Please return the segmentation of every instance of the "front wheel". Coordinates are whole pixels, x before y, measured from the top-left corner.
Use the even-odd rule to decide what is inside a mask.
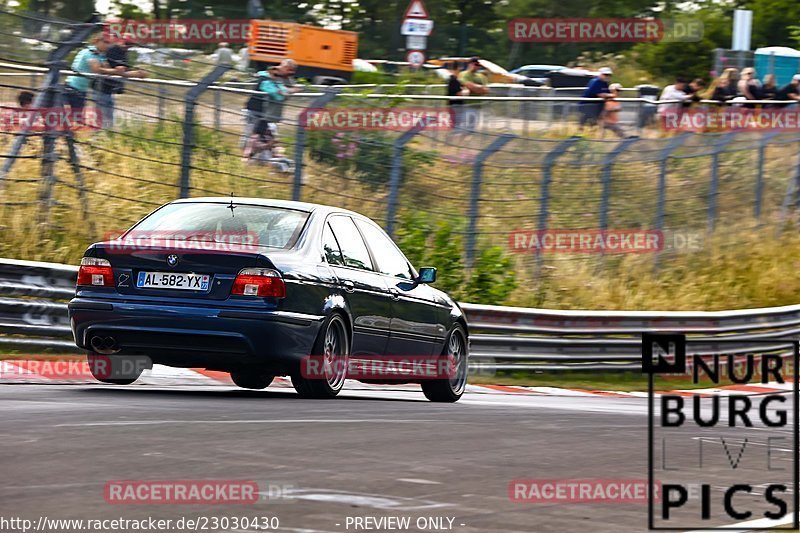
[[[301,370],[291,376],[292,384],[299,395],[306,398],[330,399],[336,396],[343,387],[346,377],[350,349],[349,330],[344,318],[336,313],[329,316],[323,324],[312,353],[311,359],[314,364],[301,364],[305,371]]]
[[[427,399],[434,402],[447,402],[452,403],[458,401],[466,389],[468,370],[468,347],[467,338],[464,328],[460,325],[456,325],[449,335],[442,355],[452,358],[454,368],[452,376],[446,379],[440,379],[428,380],[421,382],[422,391]]]

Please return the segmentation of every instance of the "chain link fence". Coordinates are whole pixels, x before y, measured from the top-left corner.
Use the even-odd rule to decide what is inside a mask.
[[[316,129],[304,125],[303,112],[309,108],[382,110],[404,106],[446,111],[449,102],[440,86],[307,87],[287,100],[270,160],[255,162],[242,156],[247,102],[255,83],[216,83],[224,73],[212,65],[201,65],[203,80],[128,79],[115,100],[114,123],[100,130],[47,132],[9,130],[0,132],[2,163],[0,209],[6,256],[69,262],[86,243],[118,234],[158,205],[182,196],[248,196],[298,200],[335,205],[359,211],[380,222],[394,236],[412,231],[422,216],[429,226],[450,223],[466,268],[484,269],[485,251],[493,248],[510,259],[518,280],[533,287],[582,270],[601,271],[631,251],[605,241],[591,253],[573,240],[617,232],[622,241],[657,235],[657,247],[646,246],[655,268],[677,255],[699,253],[710,235],[726,235],[730,246],[742,246],[748,233],[770,231],[792,219],[798,199],[800,168],[797,133],[738,132],[668,135],[645,126],[656,107],[649,98],[623,98],[623,126],[637,136],[621,139],[590,133],[580,137],[570,119],[582,101],[564,91],[506,86],[494,87],[492,97],[467,102],[477,119],[470,127],[438,130]],[[70,52],[82,47],[91,27],[62,21],[36,33],[23,30],[24,24],[42,24],[39,19],[1,13],[0,102],[5,109],[16,108],[16,96],[22,89],[51,95],[53,105],[59,105]],[[546,245],[545,238],[560,239],[568,245]],[[42,45],[24,47],[31,40]]]

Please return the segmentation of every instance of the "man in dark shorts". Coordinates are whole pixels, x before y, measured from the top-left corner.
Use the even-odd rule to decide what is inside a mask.
[[[110,78],[98,79],[93,80],[93,87],[97,106],[100,108],[103,127],[107,129],[113,127],[115,102],[114,95],[124,93],[124,80]],[[128,58],[128,47],[133,41],[133,36],[125,35],[121,42],[114,43],[107,50],[105,54],[107,66],[112,69],[122,68],[121,76],[132,77],[142,78],[147,77],[147,73],[140,70],[131,70]]]
[[[598,76],[592,79],[582,94],[582,98],[600,98],[607,99],[612,98],[608,83],[613,73],[611,69],[607,67],[603,67],[599,69]],[[587,124],[593,125],[597,123],[601,113],[604,108],[605,101],[599,101],[597,102],[581,102],[579,106],[580,112],[580,118],[579,125],[581,129]]]
[[[447,96],[466,96],[469,92],[461,83],[458,78],[460,72],[456,62],[450,62],[445,66],[450,75],[448,79],[447,92]],[[463,107],[464,101],[459,99],[448,99],[448,105],[453,117],[454,125],[454,129],[461,129],[463,125]]]

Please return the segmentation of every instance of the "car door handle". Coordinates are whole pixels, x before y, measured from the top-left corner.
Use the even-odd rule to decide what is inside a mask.
[[[395,288],[391,288],[390,287],[389,292],[393,300],[399,300],[400,298],[400,292]]]
[[[353,282],[349,280],[345,280],[342,284],[346,292],[351,293],[355,291],[355,287]]]

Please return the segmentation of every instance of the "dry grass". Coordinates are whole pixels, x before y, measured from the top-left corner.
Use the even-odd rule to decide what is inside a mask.
[[[538,277],[534,257],[521,255],[515,258],[520,284],[506,303],[514,305],[578,309],[722,309],[797,304],[800,282],[796,277],[800,240],[794,227],[778,233],[777,213],[791,168],[795,149],[791,144],[770,148],[765,169],[765,217],[760,227],[752,216],[753,149],[723,155],[720,168],[719,221],[713,235],[706,234],[709,158],[678,159],[670,164],[666,226],[703,233],[703,249],[692,253],[662,254],[656,271],[654,253],[601,259],[595,256],[546,257]],[[41,200],[40,162],[34,158],[18,160],[3,193],[6,204],[0,204],[0,257],[76,263],[89,243],[123,230],[158,205],[177,198],[180,173],[180,128],[147,126],[115,135],[80,133],[87,208],[85,213],[74,176],[64,159],[65,148],[59,143],[62,160],[56,164],[55,206],[49,209]],[[485,168],[479,228],[481,244],[506,247],[510,230],[535,228],[540,205],[541,168],[544,156],[560,139],[551,139],[532,150],[531,145],[514,140],[505,156],[499,156]],[[245,164],[239,159],[236,134],[217,135],[200,129],[192,176],[192,196],[227,195],[290,198],[293,176]],[[458,148],[420,138],[414,146],[438,154],[433,165],[413,170],[406,175],[400,201],[400,215],[411,210],[430,212],[434,217],[467,219],[472,171],[471,159],[482,146]],[[598,162],[611,144],[577,146],[566,162],[553,168],[550,228],[596,228],[600,186]],[[303,200],[337,205],[362,212],[384,223],[388,198],[386,187],[374,188],[308,159]],[[630,161],[615,171],[609,211],[610,228],[651,228],[654,216],[655,163]],[[28,155],[39,154],[42,141],[34,139],[25,150]],[[5,151],[11,138],[0,137],[0,150]],[[388,174],[390,161],[375,171]]]

